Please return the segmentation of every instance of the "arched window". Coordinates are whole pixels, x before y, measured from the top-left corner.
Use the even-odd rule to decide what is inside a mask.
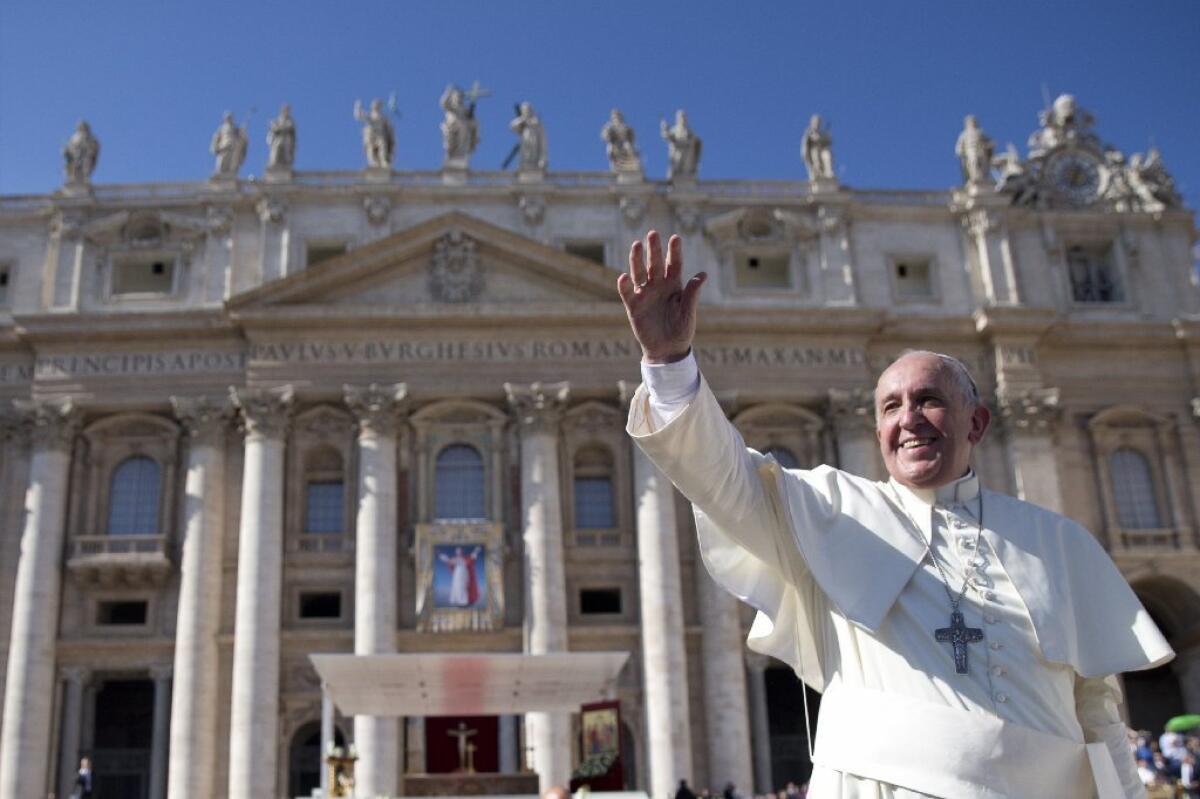
[[[800,468],[798,460],[791,450],[781,446],[770,446],[765,450],[763,454],[773,456],[778,463],[783,467],[789,469],[795,469]]]
[[[486,519],[483,459],[478,450],[466,444],[453,444],[443,449],[437,456],[435,472],[435,519]]]
[[[310,452],[305,463],[305,481],[304,532],[308,534],[340,534],[345,532],[345,489],[342,457],[334,448],[324,447]]]
[[[574,513],[576,529],[612,529],[616,527],[613,485],[613,462],[611,454],[606,448],[595,445],[579,449],[574,460]]]
[[[135,456],[122,461],[113,472],[110,487],[108,525],[107,530],[109,535],[159,535],[159,513],[161,489],[161,469],[156,461],[146,456]]]
[[[1149,464],[1146,458],[1136,450],[1125,447],[1116,450],[1110,457],[1110,465],[1114,497],[1120,526],[1125,529],[1161,529],[1163,525],[1155,495],[1153,480]]]

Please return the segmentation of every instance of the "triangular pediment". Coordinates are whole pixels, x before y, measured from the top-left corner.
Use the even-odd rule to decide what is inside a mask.
[[[448,213],[234,297],[227,302],[230,309],[238,312],[318,306],[332,311],[440,304],[462,306],[473,304],[497,305],[618,302],[613,270],[460,212]]]

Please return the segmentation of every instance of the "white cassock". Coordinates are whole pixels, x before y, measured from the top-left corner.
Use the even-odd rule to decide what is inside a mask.
[[[1117,673],[1158,666],[1174,654],[1109,557],[1090,533],[1069,519],[1008,496],[981,489],[974,473],[934,491],[910,490],[893,481],[878,483],[825,466],[810,470],[784,470],[772,458],[749,449],[723,413],[690,356],[677,364],[643,367],[644,380],[631,405],[627,432],[694,505],[700,547],[706,567],[719,584],[760,611],[747,640],[750,648],[787,662],[807,684],[822,692],[810,793],[816,799],[939,797],[945,799],[1076,799],[1144,796],[1120,717]],[[935,640],[934,630],[950,626],[950,603],[943,581],[924,550],[929,540],[956,593],[968,581],[961,607],[967,626],[983,630],[982,640],[968,645],[969,673],[957,674],[950,644]]]

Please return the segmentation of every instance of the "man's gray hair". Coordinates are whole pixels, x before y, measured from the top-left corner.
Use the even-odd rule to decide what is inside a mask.
[[[905,357],[916,355],[937,357],[948,369],[954,380],[955,385],[962,400],[974,407],[982,404],[981,394],[975,381],[966,365],[960,360],[947,354],[924,350],[909,349],[903,351],[898,355],[893,364]],[[878,424],[878,407],[876,407],[876,420]],[[877,382],[876,393],[878,388]]]

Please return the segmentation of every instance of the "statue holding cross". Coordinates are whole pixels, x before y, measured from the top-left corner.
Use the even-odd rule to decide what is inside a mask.
[[[478,121],[475,114],[476,105],[479,99],[489,96],[491,92],[481,87],[479,81],[475,81],[471,89],[465,91],[454,84],[448,84],[439,101],[444,113],[444,117],[440,127],[443,139],[445,157],[443,167],[465,169],[468,165],[470,157],[479,143]]]

